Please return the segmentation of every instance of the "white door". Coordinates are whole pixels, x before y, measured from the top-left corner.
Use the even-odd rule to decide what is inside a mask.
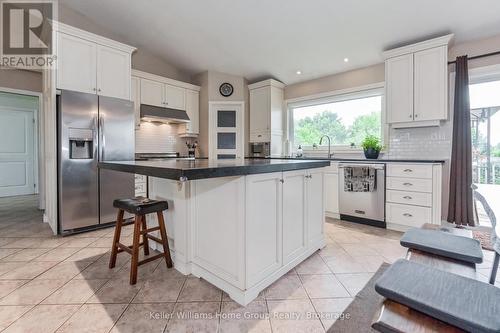
[[[0,107],[0,197],[35,194],[34,171],[34,111],[25,109],[5,108]]]
[[[164,94],[164,87],[163,83],[146,79],[141,79],[140,96],[141,96],[140,100],[141,104],[144,104],[161,107],[165,107]]]
[[[307,234],[308,238],[308,246],[312,246],[317,243],[322,241],[324,237],[324,220],[325,214],[324,209],[324,175],[322,169],[314,169],[307,174],[306,189],[306,220],[308,224]]]
[[[416,121],[439,120],[447,118],[447,78],[448,74],[447,61],[447,45],[430,49],[414,53],[414,65],[415,69],[414,76],[414,89],[415,93],[414,100],[414,117]]]
[[[268,173],[264,174],[250,175],[246,177],[246,244],[247,278],[246,287],[250,288],[270,275],[282,266],[282,196],[281,173]]]
[[[392,123],[409,122],[413,121],[413,53],[392,58],[386,60],[386,92],[387,122]]]
[[[57,62],[57,88],[89,93],[97,93],[96,76],[96,44],[86,40],[59,32],[58,31],[57,48],[58,55]]]
[[[235,159],[244,158],[243,140],[244,136],[243,127],[243,103],[210,103],[209,120],[209,150],[210,152],[209,157],[213,159]]]
[[[298,171],[283,172],[283,249],[283,265],[287,264],[299,256],[306,249],[305,201],[305,190],[306,174],[304,170]]]
[[[186,89],[184,88],[174,86],[166,84],[165,87],[165,106],[169,108],[183,110],[185,110],[186,106],[185,102],[186,96]]]
[[[97,48],[97,93],[100,95],[130,100],[131,80],[131,62],[129,53],[121,51],[108,47],[99,45]]]

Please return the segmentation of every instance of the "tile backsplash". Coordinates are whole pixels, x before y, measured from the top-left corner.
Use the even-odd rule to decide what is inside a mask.
[[[178,152],[182,155],[187,153],[185,142],[191,139],[181,138],[178,135],[178,125],[174,124],[166,124],[151,122],[141,122],[140,128],[135,131],[136,153],[155,153]]]
[[[441,127],[424,127],[418,128],[390,129],[389,143],[389,148],[386,156],[390,158],[404,158],[427,159],[449,159],[451,154],[452,130],[451,123],[448,121],[443,123]]]

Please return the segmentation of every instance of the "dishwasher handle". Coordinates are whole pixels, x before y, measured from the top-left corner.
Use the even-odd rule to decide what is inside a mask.
[[[367,167],[372,168],[378,170],[384,170],[385,168],[385,164],[368,164],[360,163],[358,164],[339,164],[338,168],[343,169],[343,168],[354,167]]]

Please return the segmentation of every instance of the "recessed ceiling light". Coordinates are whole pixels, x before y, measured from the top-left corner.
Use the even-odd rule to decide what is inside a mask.
[[[344,62],[347,62],[345,63],[349,62],[349,59],[348,58],[344,58]]]
[[[299,70],[297,70],[296,73],[297,75],[301,75],[303,73]]]

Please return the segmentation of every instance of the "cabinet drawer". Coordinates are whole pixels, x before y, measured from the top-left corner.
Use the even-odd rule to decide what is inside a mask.
[[[430,193],[415,192],[405,191],[387,190],[386,197],[386,201],[388,202],[404,204],[431,207],[432,205],[432,194]]]
[[[421,227],[425,223],[431,223],[431,208],[391,203],[386,203],[386,214],[387,222],[402,225],[413,227]]]
[[[387,177],[387,189],[393,190],[410,191],[421,192],[432,193],[432,179],[417,179],[411,178],[391,177]]]
[[[403,164],[394,164],[388,163],[387,168],[387,175],[390,177],[398,177],[413,178],[417,178],[432,179],[432,165]]]
[[[251,132],[250,135],[249,141],[252,142],[269,142],[271,141],[271,137],[270,132]]]
[[[138,174],[135,174],[135,181],[136,185],[138,183],[146,183],[147,181],[147,176]]]
[[[136,193],[140,192],[141,193],[145,193],[147,192],[147,188],[146,183],[136,183],[135,186],[135,191]]]

